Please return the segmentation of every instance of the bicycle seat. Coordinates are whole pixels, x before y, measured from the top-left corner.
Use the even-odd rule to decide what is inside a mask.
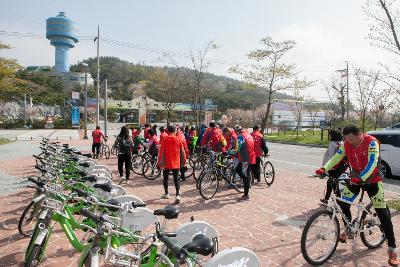
[[[205,235],[203,234],[198,234],[193,238],[192,242],[189,243],[183,246],[183,248],[190,252],[198,254],[205,256],[207,256],[213,253],[215,245],[213,241]]]
[[[90,153],[84,153],[81,155],[87,157],[91,158],[93,155]]]
[[[82,162],[78,164],[81,166],[84,167],[90,167],[90,164],[87,162]]]
[[[106,203],[110,205],[116,206],[120,207],[121,205],[120,201],[119,201],[116,199],[109,199]],[[116,208],[112,207],[107,207],[111,212],[115,212],[119,211],[119,208],[115,207]]]
[[[105,192],[111,192],[112,186],[110,183],[103,183],[101,184],[97,184],[93,185],[94,188],[98,188]]]
[[[81,178],[83,181],[96,182],[97,182],[97,180],[96,175],[88,175],[90,176],[85,176]]]
[[[154,211],[154,215],[158,215],[163,216],[167,219],[174,219],[178,218],[179,212],[179,211],[175,206],[169,205],[162,209],[158,209]]]

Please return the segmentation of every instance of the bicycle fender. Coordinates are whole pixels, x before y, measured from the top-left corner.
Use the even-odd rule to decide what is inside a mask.
[[[195,236],[199,234],[203,234],[210,238],[210,239],[217,238],[219,234],[218,233],[216,229],[210,224],[206,222],[202,221],[191,221],[193,222],[188,222],[181,225],[174,231],[177,235],[176,238],[174,238],[179,246],[183,246],[191,242]]]
[[[86,258],[90,253],[91,247],[92,247],[91,245],[87,245],[84,250],[81,254],[80,258],[79,259],[78,267],[83,267],[84,265],[84,261]]]

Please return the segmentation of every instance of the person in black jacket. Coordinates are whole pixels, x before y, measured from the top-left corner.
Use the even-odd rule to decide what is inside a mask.
[[[118,169],[120,177],[120,179],[119,183],[121,183],[125,181],[128,182],[129,180],[131,164],[131,153],[133,145],[129,132],[128,127],[127,129],[124,125],[121,129],[120,133],[117,137],[116,141],[119,147],[118,160]],[[124,162],[125,164],[125,176],[124,178],[123,172]]]

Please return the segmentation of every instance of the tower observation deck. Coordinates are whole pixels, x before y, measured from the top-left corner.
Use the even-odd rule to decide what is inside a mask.
[[[46,20],[46,38],[50,40],[50,44],[55,47],[55,70],[58,72],[69,72],[69,49],[73,48],[78,41],[76,23],[66,17],[64,12],[60,12],[56,17],[51,17]]]

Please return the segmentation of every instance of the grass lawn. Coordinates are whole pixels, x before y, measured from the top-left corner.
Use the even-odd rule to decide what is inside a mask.
[[[400,211],[400,199],[397,199],[393,200],[389,200],[388,203],[387,203],[390,208],[395,210]]]
[[[7,139],[0,138],[0,145],[9,143],[10,141]]]
[[[268,141],[276,141],[289,142],[303,144],[309,144],[326,145],[328,144],[328,140],[327,135],[328,131],[324,129],[324,134],[322,142],[321,139],[321,132],[319,131],[315,131],[314,134],[310,131],[299,132],[299,136],[297,139],[296,132],[294,131],[286,131],[285,134],[283,132],[277,133],[268,134],[266,137],[267,142]]]

